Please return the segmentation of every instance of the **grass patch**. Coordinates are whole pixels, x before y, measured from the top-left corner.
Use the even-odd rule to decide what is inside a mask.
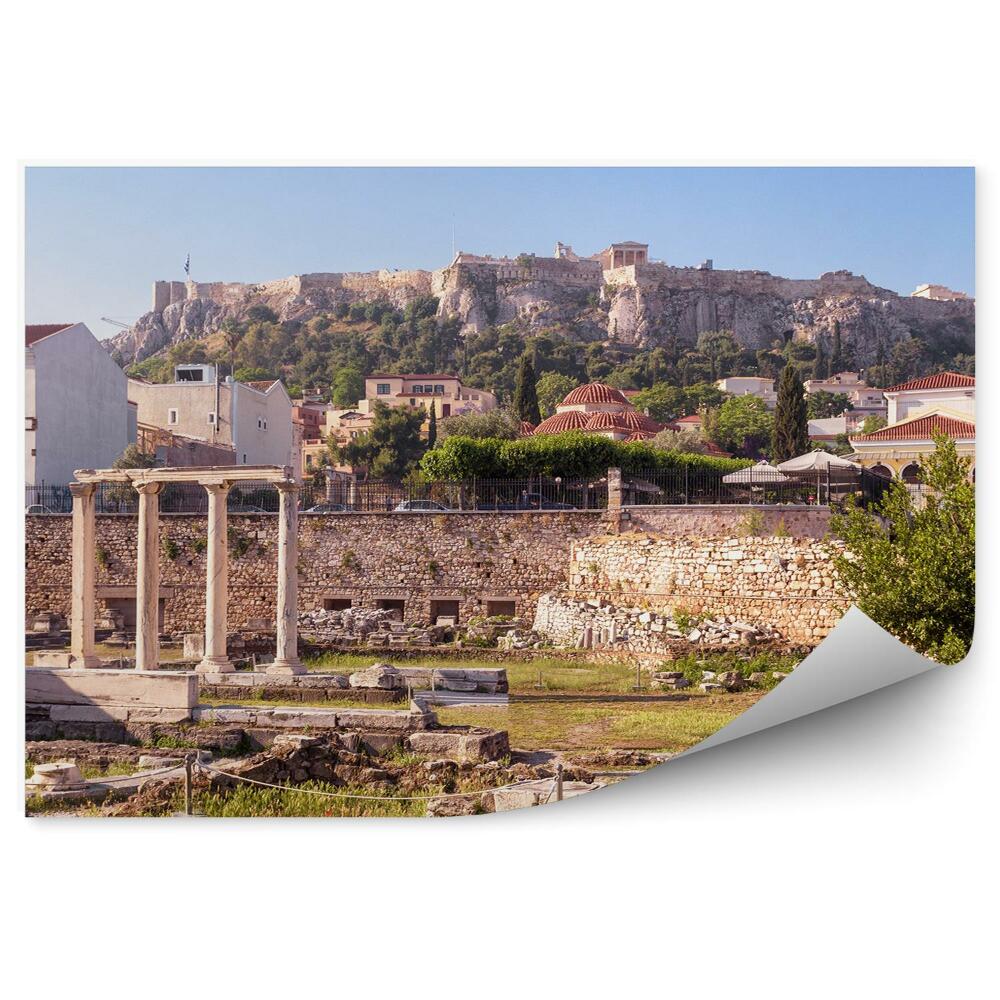
[[[331,798],[308,794],[307,789],[328,792],[344,792],[367,795],[373,795],[370,787],[337,787],[322,782],[310,781],[298,786],[285,790],[239,785],[230,793],[198,796],[195,803],[196,810],[208,817],[414,817],[426,815],[425,801],[403,801],[391,795],[368,799]],[[420,794],[434,794],[431,790]]]
[[[522,750],[547,749],[571,750],[611,748],[644,749],[676,753],[695,745],[740,715],[762,696],[763,692],[746,692],[741,694],[684,696],[683,700],[627,702],[616,701],[580,703],[553,698],[534,702],[512,702],[506,707],[435,707],[440,724],[482,726],[508,730],[511,747]]]

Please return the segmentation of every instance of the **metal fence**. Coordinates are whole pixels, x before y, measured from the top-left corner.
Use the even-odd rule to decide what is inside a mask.
[[[320,484],[308,479],[299,490],[299,508],[303,513],[573,510],[599,510],[608,507],[607,478],[537,477],[424,482],[360,481],[344,476]],[[775,476],[748,466],[735,482],[720,471],[690,468],[625,473],[622,478],[623,505],[746,504],[840,505],[851,497],[867,505],[879,501],[891,482],[864,470],[836,470]],[[236,514],[270,514],[279,511],[279,492],[273,484],[240,482],[228,492],[228,512]],[[167,483],[159,497],[161,513],[208,513],[207,491],[195,483]],[[26,512],[64,514],[72,511],[72,499],[68,486],[42,484],[25,487]],[[102,483],[96,486],[95,503],[97,513],[134,514],[137,510],[137,494],[130,484]]]
[[[865,470],[833,469],[823,471],[775,474],[773,469],[763,470],[750,466],[736,474],[693,468],[632,472],[622,476],[623,505],[748,504],[753,505],[841,505],[851,497],[866,506],[879,501],[891,482]]]

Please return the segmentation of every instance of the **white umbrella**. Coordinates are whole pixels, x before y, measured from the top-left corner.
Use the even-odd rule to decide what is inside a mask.
[[[760,485],[789,482],[789,478],[776,468],[765,461],[761,461],[755,465],[744,468],[724,476],[722,481],[727,484],[748,485]]]
[[[796,457],[781,463],[776,468],[785,472],[801,472],[826,471],[830,469],[839,470],[839,469],[856,471],[861,467],[841,457],[822,450],[817,449],[807,454]]]

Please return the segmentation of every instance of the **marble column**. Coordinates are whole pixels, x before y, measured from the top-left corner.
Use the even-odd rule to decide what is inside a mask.
[[[138,494],[138,539],[136,585],[136,670],[155,670],[159,668],[159,558],[160,554],[159,537],[159,496],[164,484],[157,482],[135,483]]]
[[[71,641],[69,664],[70,668],[99,668],[103,665],[95,653],[94,638],[95,612],[95,545],[96,533],[95,500],[96,485],[92,483],[74,483],[69,486],[72,498]]]
[[[227,656],[228,558],[227,514],[227,499],[231,484],[203,484],[208,493],[206,609],[204,647],[204,655],[196,670],[206,673],[231,672],[235,669]]]
[[[298,484],[293,481],[276,483],[279,493],[279,510],[276,631],[276,652],[274,661],[268,668],[268,673],[301,674],[308,671],[297,656],[297,606],[298,562],[297,543],[298,517]]]

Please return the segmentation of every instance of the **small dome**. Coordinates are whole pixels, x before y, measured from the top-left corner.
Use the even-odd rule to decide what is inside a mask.
[[[628,400],[620,390],[599,382],[579,386],[566,395],[561,405],[574,405],[590,403],[619,403],[630,405]]]
[[[631,409],[616,415],[621,418],[624,425],[635,430],[656,433],[663,429],[663,425],[634,409]]]
[[[533,434],[548,434],[584,428],[587,422],[587,415],[579,411],[569,411],[555,414],[544,420],[534,429]]]
[[[634,443],[648,440],[654,436],[651,432],[635,431],[625,439],[624,443]]]
[[[624,418],[625,414],[610,412],[597,412],[589,415],[586,419],[585,429],[591,431],[612,429],[621,430],[630,430],[629,426],[625,423]]]
[[[519,430],[520,437],[530,436],[535,431],[535,426],[529,421],[520,421]]]

